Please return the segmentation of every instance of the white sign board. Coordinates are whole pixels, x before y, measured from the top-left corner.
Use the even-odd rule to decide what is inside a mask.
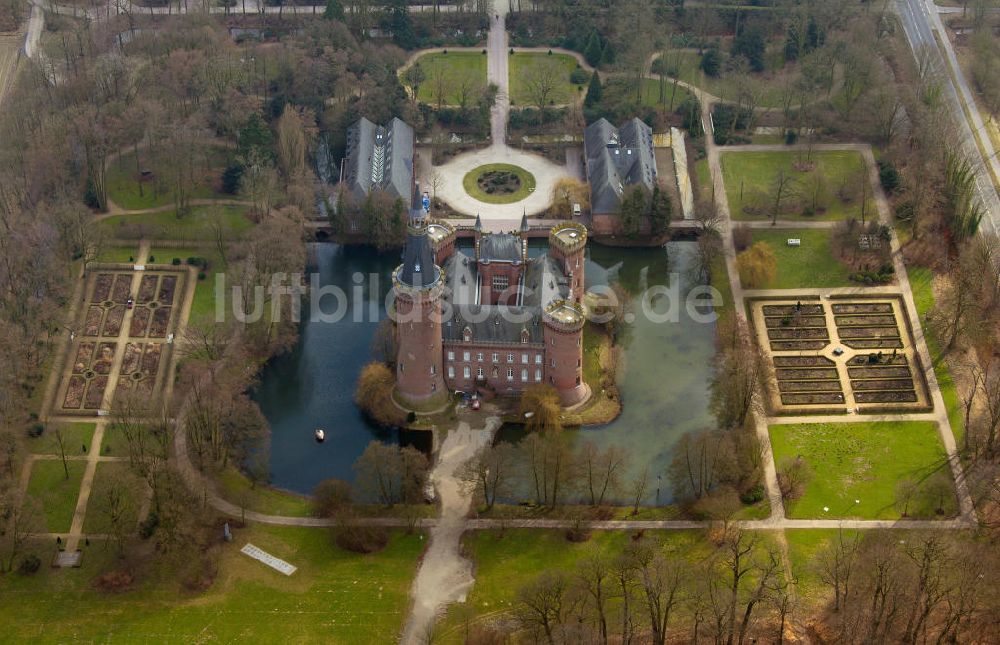
[[[287,576],[291,575],[298,569],[295,566],[271,555],[259,548],[249,543],[247,543],[241,550],[241,552],[271,567]]]
[[[787,245],[791,247],[797,247],[801,245],[801,239],[799,238],[788,238],[787,241]]]

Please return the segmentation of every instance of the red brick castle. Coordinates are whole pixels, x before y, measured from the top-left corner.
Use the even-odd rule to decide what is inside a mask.
[[[450,391],[476,392],[482,395],[516,395],[531,385],[546,383],[556,388],[565,407],[582,402],[591,394],[582,377],[582,332],[585,320],[583,309],[586,228],[574,223],[559,224],[548,231],[548,252],[532,259],[528,253],[529,226],[524,218],[519,231],[510,233],[484,233],[478,217],[474,234],[474,252],[470,255],[455,248],[456,231],[449,223],[427,220],[421,210],[413,210],[410,217],[402,264],[393,272],[398,341],[397,390],[400,397],[415,406],[446,395]]]

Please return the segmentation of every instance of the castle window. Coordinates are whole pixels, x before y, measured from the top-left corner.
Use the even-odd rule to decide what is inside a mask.
[[[463,360],[467,362],[470,361],[470,357],[471,355],[469,351],[465,351],[464,353],[463,351]]]
[[[555,368],[556,364],[555,359],[553,358],[551,359],[550,360],[550,366],[551,368]]]
[[[525,383],[528,379],[528,370],[526,369],[522,369],[521,372],[521,381]]]
[[[509,286],[509,280],[508,276],[504,275],[495,275],[492,279],[492,286],[494,291],[501,292],[505,291]]]
[[[471,371],[469,366],[464,366],[463,369],[463,377],[466,379],[470,378]]]
[[[448,351],[447,353],[447,357],[449,361],[453,361],[455,357],[454,351]]]
[[[581,367],[581,361],[578,357],[577,362],[577,366],[578,368]]]
[[[435,365],[431,365],[430,367],[430,371],[431,375],[435,375],[436,373],[436,367]]]
[[[431,392],[435,392],[436,390],[436,382],[431,381]]]
[[[537,353],[535,356],[535,364],[540,366],[543,362],[543,358],[541,353]]]
[[[399,364],[399,372],[402,373],[405,371],[405,367],[403,361],[400,361]]]
[[[526,329],[522,329],[521,334],[521,342],[524,343],[528,343],[530,338],[529,333]]]
[[[528,354],[522,352],[521,359],[522,364],[526,364],[529,362],[528,359]]]
[[[472,338],[472,331],[470,327],[466,326],[463,331],[463,340],[466,342],[470,342]]]
[[[509,363],[513,363],[514,361],[514,354],[512,353],[508,353],[507,356],[507,362]]]
[[[507,380],[512,382],[513,378],[513,369],[508,369],[507,372]]]
[[[536,369],[535,372],[535,376],[534,378],[535,382],[540,382],[542,374],[541,369]]]
[[[483,359],[483,353],[481,352],[477,352],[477,356],[476,360],[478,361],[482,361]]]
[[[453,366],[449,365],[447,368],[447,374],[449,379],[453,379],[455,376],[455,371]]]
[[[499,362],[499,354],[497,353],[493,353],[492,356],[492,362],[495,363]]]
[[[484,377],[484,370],[482,367],[478,367],[476,371],[476,375],[478,379],[483,379]]]

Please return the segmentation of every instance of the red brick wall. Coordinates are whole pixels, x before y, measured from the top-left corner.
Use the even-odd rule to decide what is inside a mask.
[[[478,268],[481,279],[481,288],[480,303],[485,304],[500,304],[503,297],[503,304],[514,304],[516,299],[516,292],[514,288],[520,281],[523,265],[516,265],[509,263],[490,262],[489,264],[479,263]],[[508,277],[509,291],[506,295],[498,292],[494,293],[492,288],[493,277],[505,275]]]
[[[507,345],[473,343],[453,342],[446,343],[443,348],[444,377],[449,390],[474,391],[477,384],[477,370],[481,368],[487,384],[497,393],[501,395],[520,392],[527,387],[545,381],[545,347],[538,344],[515,344]],[[535,381],[535,370],[541,370],[541,381]],[[537,354],[542,354],[542,364],[536,363]],[[522,379],[522,370],[527,370],[526,379]],[[469,376],[465,377],[465,367],[469,367]],[[450,376],[449,367],[453,368],[455,376]],[[508,362],[509,354],[513,354],[513,362]],[[508,370],[512,370],[512,379],[508,379]],[[454,358],[449,360],[449,352],[453,352]],[[493,353],[497,354],[497,362],[493,361]],[[523,355],[527,355],[527,363],[523,363]],[[465,360],[465,352],[468,352],[469,360]]]
[[[564,406],[572,405],[581,401],[586,394],[586,387],[583,381],[582,372],[582,329],[574,332],[564,332],[545,325],[544,334],[546,351],[545,378],[547,382],[558,390]]]
[[[414,301],[402,294],[396,294],[396,310],[399,321],[397,327],[399,350],[397,357],[397,390],[406,399],[415,402],[425,401],[446,391],[442,371],[441,300],[438,292],[426,292]],[[419,309],[419,317],[415,312]]]

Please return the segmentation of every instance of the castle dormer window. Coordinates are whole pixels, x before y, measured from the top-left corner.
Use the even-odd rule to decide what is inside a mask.
[[[521,343],[528,343],[530,337],[529,333],[527,329],[522,329],[521,332]]]
[[[472,331],[470,327],[466,326],[463,330],[463,340],[466,342],[470,342],[472,339]]]
[[[414,266],[414,271],[418,273],[421,272],[421,265],[418,261]]]

